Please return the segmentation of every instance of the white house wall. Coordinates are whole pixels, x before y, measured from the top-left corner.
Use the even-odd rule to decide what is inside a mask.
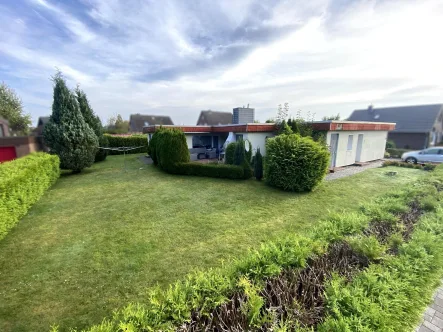
[[[185,134],[187,144],[188,148],[189,149],[193,148],[193,138],[194,134],[193,133],[191,134]]]
[[[388,131],[329,131],[327,134],[327,144],[330,145],[331,139],[331,134],[339,134],[335,166],[338,167],[350,165],[354,164],[356,161],[356,156],[358,140],[358,135],[363,133],[363,138],[362,149],[359,162],[366,162],[384,158],[384,155]],[[353,135],[353,140],[352,149],[348,151],[348,139],[349,135]]]
[[[242,134],[244,140],[248,140],[251,143],[254,154],[258,147],[259,148],[262,155],[266,155],[266,148],[265,144],[266,142],[266,138],[275,137],[274,133],[270,132],[256,132],[252,133],[250,132],[248,133],[235,133],[238,134]]]

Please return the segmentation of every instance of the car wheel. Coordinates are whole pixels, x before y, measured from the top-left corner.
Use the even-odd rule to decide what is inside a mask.
[[[408,163],[412,164],[416,164],[417,163],[417,159],[413,157],[409,157],[404,160]]]

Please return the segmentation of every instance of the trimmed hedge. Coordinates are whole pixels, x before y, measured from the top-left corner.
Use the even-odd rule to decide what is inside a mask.
[[[418,169],[429,171],[433,171],[436,167],[436,165],[427,163],[428,164],[414,164],[398,161],[386,161],[381,165],[384,167],[392,166],[399,167],[407,168]]]
[[[218,178],[237,179],[243,179],[244,175],[244,168],[240,166],[221,164],[207,163],[193,162],[187,163],[181,163],[177,164],[176,170],[176,174],[186,175],[190,175],[208,177]]]
[[[428,179],[393,192],[365,205],[360,212],[332,214],[327,220],[321,222],[304,236],[293,234],[261,245],[260,249],[252,251],[242,258],[234,260],[220,268],[190,273],[184,280],[178,281],[164,289],[157,287],[150,290],[143,304],[132,304],[114,314],[113,318],[91,328],[90,332],[123,330],[128,331],[155,331],[178,330],[194,317],[209,317],[214,309],[229,302],[234,294],[246,294],[240,309],[248,317],[249,330],[262,330],[258,322],[270,330],[290,331],[299,329],[297,321],[293,321],[289,311],[287,317],[270,316],[259,291],[265,281],[290,269],[297,272],[307,267],[308,262],[323,254],[334,243],[338,243],[351,239],[350,243],[370,253],[365,245],[375,241],[377,250],[381,248],[375,238],[362,236],[373,221],[381,221],[394,224],[398,222],[400,213],[409,213],[411,204],[424,202],[433,199],[432,208],[427,208],[428,213],[420,218],[410,240],[398,243],[398,252],[377,252],[368,268],[354,274],[349,281],[334,275],[327,283],[325,320],[315,329],[321,331],[402,331],[415,326],[440,279],[443,269],[443,225],[440,221],[443,213],[443,167],[439,167]],[[233,315],[239,314],[230,309]],[[297,311],[302,308],[295,306]]]
[[[409,149],[403,149],[391,148],[387,148],[386,151],[387,152],[389,153],[390,157],[396,158],[400,158],[402,154],[408,152],[413,151]]]
[[[144,146],[138,149],[127,151],[126,154],[131,154],[148,152],[148,141],[146,135],[138,134],[127,136],[116,135],[104,134],[104,135],[108,140],[109,146],[110,148],[123,147],[131,147]],[[124,153],[121,151],[117,151],[109,150],[109,155],[119,155]]]
[[[328,168],[329,160],[329,152],[325,146],[315,141],[309,137],[302,137],[296,133],[289,135],[281,135],[267,140],[266,145],[266,149],[265,178],[267,183],[271,185],[287,191],[295,191],[299,192],[311,190],[321,182],[325,176]]]
[[[237,144],[236,142],[233,142],[227,145],[225,152],[225,163],[228,164],[233,165],[234,163],[234,156]]]
[[[8,162],[0,164],[0,239],[4,238],[11,228],[26,214],[29,209],[59,177],[60,173],[60,161],[58,156],[40,152],[30,154],[24,157]]]

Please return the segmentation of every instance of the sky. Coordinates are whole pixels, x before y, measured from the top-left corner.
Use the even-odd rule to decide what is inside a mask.
[[[105,124],[109,117],[121,114],[125,120],[135,113],[171,116],[175,124],[196,124],[200,110],[232,111],[234,107],[250,105],[256,109],[256,119],[264,121],[275,116],[278,104],[289,103],[290,114],[314,115],[316,119],[339,112],[344,119],[355,109],[367,108],[371,103],[376,107],[437,103],[443,103],[443,0],[229,0],[63,0],[0,0],[0,78],[20,95],[26,112],[31,114],[34,126],[39,116],[50,115],[52,102],[52,75],[60,69],[72,89],[78,84],[86,93],[94,110]]]

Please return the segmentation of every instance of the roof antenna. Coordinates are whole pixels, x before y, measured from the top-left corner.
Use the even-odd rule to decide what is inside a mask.
[[[247,108],[249,108],[249,102],[247,105]]]

